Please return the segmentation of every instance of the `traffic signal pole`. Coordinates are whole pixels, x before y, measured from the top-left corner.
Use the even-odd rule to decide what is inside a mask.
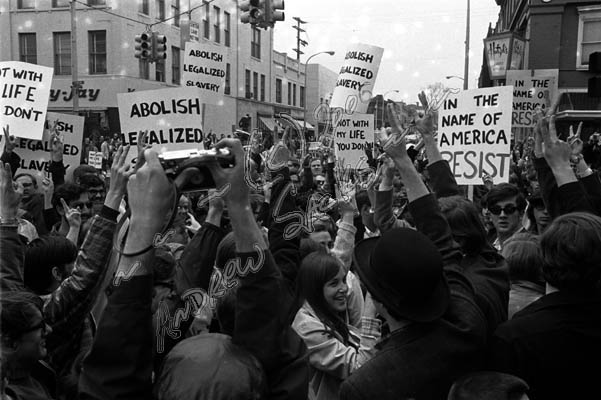
[[[71,61],[72,83],[72,88],[73,110],[74,114],[77,114],[79,110],[79,106],[78,102],[79,96],[78,64],[77,41],[76,6],[76,1],[71,0]]]

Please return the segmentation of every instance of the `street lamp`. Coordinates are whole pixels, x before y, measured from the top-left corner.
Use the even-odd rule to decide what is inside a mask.
[[[452,76],[446,76],[447,81],[449,79],[456,78],[461,80],[464,81],[464,78],[454,75],[450,75]]]
[[[308,58],[305,63],[305,72],[304,85],[303,118],[303,134],[305,138],[305,140],[307,139],[306,132],[306,121],[307,101],[307,95],[308,91],[307,84],[307,67],[310,60],[314,57],[320,54],[328,54],[332,56],[336,53],[333,51],[323,51],[314,54],[309,57]]]

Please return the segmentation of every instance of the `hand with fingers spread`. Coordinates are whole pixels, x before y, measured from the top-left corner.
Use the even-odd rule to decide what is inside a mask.
[[[114,157],[111,169],[111,176],[109,188],[104,203],[106,206],[115,210],[119,210],[119,206],[123,197],[127,190],[127,185],[129,178],[134,172],[134,168],[132,168],[131,164],[126,162],[127,157],[130,147],[129,145],[119,147]]]
[[[390,103],[387,107],[387,113],[388,119],[391,123],[391,134],[386,139],[383,146],[386,154],[393,159],[395,163],[402,162],[412,162],[407,153],[405,138],[406,131],[403,129],[401,121],[393,106]]]
[[[16,147],[16,141],[14,137],[15,136],[10,136],[9,131],[9,125],[6,125],[6,127],[3,127],[4,141],[4,152],[9,154],[13,152],[13,151]]]
[[[18,192],[12,179],[12,174],[10,165],[7,163],[1,165],[0,170],[0,220],[13,220],[17,218],[18,210],[21,197],[21,193]]]

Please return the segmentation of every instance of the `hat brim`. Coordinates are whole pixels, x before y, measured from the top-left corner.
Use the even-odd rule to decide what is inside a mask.
[[[415,322],[432,322],[442,317],[448,308],[450,301],[450,293],[447,281],[442,273],[439,281],[429,297],[413,304],[408,302],[402,298],[402,294],[385,287],[380,283],[381,279],[378,277],[371,264],[371,256],[381,238],[375,237],[362,240],[355,247],[353,254],[357,274],[362,282],[375,300],[381,303],[394,314]]]

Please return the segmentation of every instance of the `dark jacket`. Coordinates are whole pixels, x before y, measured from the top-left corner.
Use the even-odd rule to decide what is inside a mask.
[[[509,321],[499,327],[493,339],[490,369],[512,374],[524,379],[530,387],[529,396],[532,400],[541,399],[547,400],[560,399],[597,399],[601,398],[597,364],[601,358],[601,296],[598,292],[594,293],[559,291],[544,296],[518,313]]]
[[[380,344],[380,350],[373,359],[365,364],[345,381],[341,388],[341,399],[347,400],[370,399],[400,399],[404,398],[429,399],[441,399],[445,398],[453,382],[461,375],[481,369],[486,340],[486,319],[475,302],[473,288],[460,266],[461,254],[452,238],[449,226],[439,209],[434,196],[430,194],[410,203],[409,207],[419,230],[431,239],[437,245],[444,261],[444,273],[448,282],[451,295],[451,300],[448,310],[440,320],[427,324],[413,323],[394,332]]]
[[[493,334],[498,325],[506,321],[508,317],[508,308],[510,284],[508,267],[504,259],[489,243],[485,242],[484,247],[475,254],[465,254],[461,262],[461,266],[474,288],[476,302],[486,316],[489,336]],[[428,166],[432,189],[438,198],[462,195],[450,169],[448,162],[444,161],[439,161]]]
[[[89,231],[77,257],[72,274],[53,292],[48,296],[44,296],[45,300],[43,311],[44,317],[54,331],[46,338],[50,364],[57,372],[61,389],[65,387],[69,375],[73,374],[77,380],[78,369],[75,365],[91,347],[94,333],[94,325],[90,315],[90,311],[97,297],[100,287],[99,283],[104,279],[106,260],[110,251],[118,212],[104,207],[100,215],[94,217]],[[2,265],[1,263],[2,288],[10,290],[24,290],[22,267],[24,249],[21,244],[15,229],[2,227],[1,231]]]

